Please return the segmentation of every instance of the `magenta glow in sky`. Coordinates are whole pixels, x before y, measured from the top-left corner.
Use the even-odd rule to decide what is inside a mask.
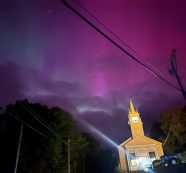
[[[119,140],[129,133],[127,125],[127,112],[129,105],[129,99],[132,98],[140,113],[144,122],[151,122],[159,116],[160,112],[171,107],[184,104],[184,101],[180,93],[161,81],[132,60],[126,55],[115,47],[68,9],[58,0],[29,0],[26,2],[23,0],[5,0],[0,7],[0,80],[0,105],[4,106],[9,103],[19,99],[27,98],[32,101],[37,101],[52,106],[57,105],[66,109],[76,115],[76,117],[81,116],[105,133],[114,139]],[[158,69],[162,75],[176,85],[175,79],[168,74],[170,53],[173,48],[177,48],[177,58],[180,75],[185,86],[186,86],[186,12],[186,4],[184,0],[173,0],[169,1],[153,0],[136,0],[132,1],[128,0],[96,0],[92,1],[86,0],[79,0],[80,3],[96,17],[100,20],[124,41],[139,53],[142,57],[142,62],[148,62]],[[68,1],[84,15],[104,31],[106,31],[96,21],[92,19],[72,0]],[[146,123],[147,133],[150,126]],[[122,46],[132,53],[126,46]]]

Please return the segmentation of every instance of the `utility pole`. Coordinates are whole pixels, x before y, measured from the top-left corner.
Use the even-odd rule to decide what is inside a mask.
[[[177,68],[176,53],[176,49],[173,49],[171,54],[170,57],[169,62],[170,60],[171,69],[169,69],[169,71],[170,75],[175,76],[177,80],[180,87],[180,89],[182,93],[185,100],[186,102],[186,91],[185,91],[180,79],[179,75],[178,74]]]
[[[85,156],[83,156],[83,173],[85,173]]]
[[[171,54],[170,57],[169,62],[170,60],[171,69],[169,69],[169,71],[170,75],[175,76],[177,80],[181,91],[186,102],[186,93],[181,82],[180,78],[178,74],[177,66],[176,55],[176,49],[173,49]],[[165,145],[172,131],[172,126],[171,128],[172,124],[172,119],[173,119],[171,116],[171,121],[167,135],[167,136],[163,144],[164,145]]]
[[[21,125],[20,133],[18,146],[17,151],[16,160],[15,164],[14,173],[17,173],[17,168],[19,159],[20,151],[21,144],[23,129],[23,122]]]
[[[68,138],[68,173],[70,173],[70,138]]]

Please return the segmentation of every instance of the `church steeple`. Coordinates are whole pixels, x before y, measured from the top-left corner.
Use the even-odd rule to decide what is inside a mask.
[[[144,135],[143,124],[141,120],[140,115],[137,109],[135,109],[135,108],[131,99],[130,99],[129,114],[128,119],[129,117],[129,123],[131,130],[132,136],[133,138],[137,136],[141,136]]]
[[[130,98],[130,106],[129,113],[139,113],[137,112],[139,111],[135,110],[132,100]]]

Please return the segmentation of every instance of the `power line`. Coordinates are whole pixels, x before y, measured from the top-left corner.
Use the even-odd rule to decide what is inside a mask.
[[[44,134],[33,127],[28,124],[27,123],[16,116],[14,116],[14,115],[10,113],[9,115],[12,117],[25,125],[39,134],[48,139],[51,139],[49,137]]]
[[[170,135],[172,130],[171,125],[172,127],[173,116],[171,116],[171,121],[168,131],[167,135],[163,143],[163,147],[165,145]]]
[[[26,102],[22,102],[24,103],[21,103],[23,107],[27,110],[28,110],[29,109],[35,116],[41,120],[39,121],[42,121],[46,126],[52,130],[52,126],[51,128],[49,124],[47,124],[47,123],[44,119],[37,114]],[[53,129],[53,131],[54,131],[54,130]],[[56,133],[56,132],[55,131],[55,133]],[[28,108],[28,109],[27,109],[27,108]]]
[[[40,119],[42,118],[36,113],[35,112],[30,106],[25,103],[31,110],[31,111],[24,106],[21,102],[19,102],[21,106],[33,116],[44,126],[58,138],[66,145],[67,145],[68,149],[68,160],[67,158],[68,162],[68,173],[70,173],[71,166],[70,163],[70,138],[68,138],[68,141],[66,141],[61,137],[51,128],[49,126],[46,122],[42,122]]]
[[[48,124],[44,123],[46,122],[41,121],[39,117],[41,117],[33,111],[34,112],[31,111],[20,102],[18,103],[27,111],[36,119],[44,126],[57,137],[60,138],[60,137],[53,129],[48,126]]]
[[[169,85],[177,90],[181,91],[181,89],[171,83],[156,72],[154,71],[142,62],[136,58],[136,57],[131,54],[121,46],[118,44],[112,39],[102,31],[86,18],[82,15],[75,9],[69,4],[68,4],[66,0],[61,0],[64,4],[67,7],[72,11],[84,21],[98,32],[109,41],[118,48],[132,59],[149,71],[155,75],[160,79]]]
[[[96,21],[100,24],[108,31],[117,39],[128,48],[138,56],[142,60],[143,58],[138,52],[131,47],[125,42],[117,35],[108,27],[101,21],[96,17],[88,10],[78,1],[76,0],[72,0],[80,7],[90,16]],[[158,69],[153,66],[148,62],[145,62],[152,68],[154,69],[152,70],[157,70],[155,71],[161,73]]]
[[[170,124],[169,130],[165,139],[163,143],[163,147],[165,145],[171,133],[171,126]]]

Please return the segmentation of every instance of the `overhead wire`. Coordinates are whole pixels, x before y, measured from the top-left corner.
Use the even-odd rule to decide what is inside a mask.
[[[39,134],[48,139],[50,139],[48,136],[36,129],[27,123],[16,116],[10,113],[9,115],[20,122],[34,131]]]
[[[72,0],[80,7],[90,16],[97,22],[101,25],[109,32],[124,45],[139,57],[140,57],[140,59],[144,61],[142,56],[135,50],[124,41],[117,35],[107,26],[100,20],[95,16],[88,10],[77,0]],[[160,71],[148,62],[146,60],[145,64],[146,62],[151,68],[157,72],[161,73]]]
[[[28,112],[36,119],[45,127],[52,133],[57,137],[60,138],[62,138],[50,127],[49,126],[47,123],[42,121],[40,116],[36,113],[34,111],[30,111],[32,110],[34,109],[30,108],[31,110],[30,110],[20,102],[18,103]]]
[[[51,126],[50,128],[50,125],[43,120],[38,114],[39,113],[37,113],[32,109],[34,108],[31,108],[28,104],[24,103],[27,107],[26,107],[20,102],[19,102],[22,107],[27,111],[35,118],[43,125],[51,132],[64,143],[67,145],[67,140],[66,142],[63,138],[62,140],[62,137],[56,132],[55,131]]]
[[[171,126],[170,124],[169,130],[165,139],[162,145],[164,146],[166,143],[171,133]]]
[[[29,109],[36,117],[40,119],[40,121],[42,121],[48,128],[52,130],[52,127],[48,124],[47,123],[44,119],[35,112],[26,102],[21,103],[21,102],[19,103],[23,105],[21,106],[25,106],[23,107],[27,109],[25,110]],[[30,113],[30,112],[29,111],[29,113]],[[54,130],[53,129],[53,131],[54,131]]]
[[[100,29],[96,26],[90,21],[74,8],[68,3],[67,2],[66,0],[61,0],[62,3],[72,11],[78,16],[85,22],[93,28],[109,41],[118,48],[132,59],[142,66],[150,72],[166,83],[170,86],[174,88],[179,91],[181,91],[181,89],[176,86],[175,85],[171,83],[163,77],[156,72],[154,71],[145,64],[139,60],[134,56],[131,54],[125,49],[117,43],[111,38]]]

